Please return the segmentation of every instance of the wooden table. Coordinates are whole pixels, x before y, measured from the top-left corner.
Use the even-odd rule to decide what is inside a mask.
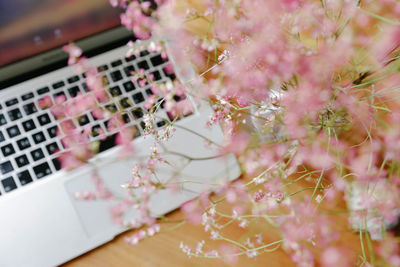
[[[67,263],[62,267],[90,267],[94,266],[98,267],[102,266],[107,267],[116,266],[120,267],[129,266],[147,267],[166,266],[188,266],[192,267],[199,266],[228,266],[222,260],[208,259],[190,258],[180,250],[179,245],[181,241],[190,246],[195,248],[196,243],[201,240],[209,240],[209,234],[204,232],[201,226],[186,224],[179,228],[165,233],[161,233],[148,239],[143,240],[139,244],[134,246],[129,244],[124,241],[124,237],[133,233],[135,231],[129,231],[117,237],[112,241]],[[271,267],[278,266],[295,266],[284,251],[281,249],[272,253],[262,255],[255,260],[243,256],[238,259],[237,266],[267,266]],[[182,218],[182,211],[176,211],[168,215],[171,220]]]

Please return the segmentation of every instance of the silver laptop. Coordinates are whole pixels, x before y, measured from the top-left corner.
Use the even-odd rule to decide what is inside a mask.
[[[75,192],[95,191],[95,186],[91,180],[92,171],[97,171],[107,187],[117,196],[123,196],[127,193],[120,185],[130,180],[133,165],[146,159],[154,142],[151,137],[144,138],[142,126],[143,115],[146,111],[143,105],[147,97],[151,94],[148,85],[142,86],[132,81],[132,72],[142,68],[148,73],[153,73],[156,80],[164,82],[175,79],[175,75],[165,72],[165,61],[157,54],[144,50],[138,56],[126,58],[127,47],[123,45],[133,36],[119,25],[119,11],[109,7],[108,0],[65,1],[55,0],[0,0],[0,205],[0,266],[53,266],[61,264],[110,240],[127,229],[113,223],[109,209],[118,202],[98,201],[80,201],[75,198]],[[76,127],[83,127],[88,124],[107,133],[107,140],[100,141],[100,153],[90,160],[91,164],[68,172],[60,168],[59,155],[65,150],[61,141],[62,135],[56,135],[61,123],[55,119],[49,109],[41,109],[36,102],[47,95],[53,100],[62,93],[68,100],[80,93],[88,93],[84,75],[75,73],[72,67],[66,67],[67,57],[60,47],[73,40],[79,45],[108,82],[105,89],[110,96],[110,102],[101,104],[106,108],[110,107],[122,111],[125,123],[138,128],[138,135],[132,142],[135,151],[129,156],[122,159],[119,155],[120,146],[115,145],[115,133],[108,133],[105,120],[99,120],[89,110],[74,121]],[[182,183],[178,193],[164,190],[153,196],[151,212],[155,216],[164,214],[178,207],[184,202],[196,197],[205,186],[236,178],[240,173],[235,157],[230,155],[215,159],[191,161],[181,153],[193,158],[211,158],[221,152],[217,149],[208,148],[204,135],[217,144],[222,142],[222,133],[219,127],[204,127],[212,111],[207,104],[194,105],[194,112],[176,122],[176,131],[172,139],[164,143],[162,147],[166,157],[173,167],[163,166],[157,169],[157,176],[161,179],[169,179],[179,173],[177,179],[199,181],[203,183]],[[187,66],[175,66],[176,74],[180,80],[187,83],[194,75]],[[161,108],[156,127],[162,128],[171,120]],[[122,220],[141,219],[133,207]],[[94,142],[100,140],[94,131],[91,137]]]

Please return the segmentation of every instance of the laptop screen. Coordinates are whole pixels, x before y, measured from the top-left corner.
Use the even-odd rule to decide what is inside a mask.
[[[120,11],[111,7],[108,0],[0,0],[0,67],[7,65],[38,54],[61,46],[69,42],[79,40],[86,37],[115,27],[120,24],[119,13]]]

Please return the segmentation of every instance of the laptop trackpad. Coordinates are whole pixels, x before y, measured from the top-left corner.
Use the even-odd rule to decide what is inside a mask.
[[[113,222],[111,210],[116,208],[122,199],[129,199],[126,189],[122,189],[121,185],[131,180],[132,169],[134,165],[139,159],[129,158],[124,160],[118,160],[104,164],[99,164],[95,167],[86,167],[78,172],[74,173],[72,178],[66,182],[65,186],[70,197],[87,234],[89,238],[94,238],[98,236],[108,235],[113,236],[127,230]],[[178,207],[184,202],[195,197],[197,194],[191,191],[182,190],[180,194],[173,193],[166,190],[162,190],[152,197],[152,211],[154,216],[166,213]],[[96,187],[92,177],[95,172],[100,177],[104,184],[118,199],[112,201],[99,199],[93,200],[78,200],[75,196],[77,192],[96,192]],[[162,169],[157,171],[157,178],[162,179],[167,179],[176,174],[176,170],[165,165]],[[132,219],[140,219],[137,211],[131,207],[123,219],[128,221]],[[185,165],[181,158],[172,156],[168,161],[174,161],[174,166]]]

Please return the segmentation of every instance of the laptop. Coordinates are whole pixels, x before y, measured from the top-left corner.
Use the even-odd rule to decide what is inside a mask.
[[[143,86],[132,80],[132,72],[142,68],[148,73],[153,73],[159,82],[167,82],[177,78],[189,86],[195,74],[189,66],[175,66],[175,75],[165,72],[165,62],[159,54],[143,49],[138,56],[126,58],[128,40],[134,40],[131,33],[119,26],[119,10],[111,8],[107,0],[87,0],[83,1],[63,0],[0,0],[0,214],[1,250],[0,267],[30,266],[57,266],[111,240],[127,229],[113,222],[110,211],[119,201],[83,201],[75,198],[76,192],[93,192],[96,186],[92,181],[94,171],[103,180],[105,185],[116,197],[126,197],[126,190],[120,186],[131,179],[132,168],[139,163],[144,163],[155,141],[149,136],[144,137],[142,126],[145,100],[151,94],[148,85]],[[62,46],[72,41],[76,42],[108,82],[104,87],[110,97],[109,104],[123,112],[125,123],[138,128],[137,136],[132,142],[134,152],[121,158],[121,147],[112,142],[113,133],[106,132],[105,121],[95,117],[88,111],[73,122],[77,128],[89,124],[103,130],[107,136],[104,143],[93,133],[93,142],[100,142],[100,152],[90,159],[90,163],[71,171],[61,170],[58,158],[63,151],[62,132],[58,134],[61,122],[56,120],[50,110],[39,106],[37,102],[45,96],[53,100],[62,93],[69,100],[79,94],[89,93],[85,84],[85,75],[74,72],[74,68],[67,66],[67,54],[62,51]],[[156,172],[159,179],[178,179],[196,181],[192,183],[182,183],[176,193],[166,189],[160,191],[151,198],[151,213],[155,217],[178,208],[184,202],[194,198],[205,188],[220,182],[237,178],[241,172],[233,155],[211,159],[220,153],[219,149],[209,147],[203,136],[217,144],[224,140],[220,127],[205,127],[212,110],[206,103],[193,104],[193,112],[175,122],[176,131],[171,139],[163,143],[161,148],[171,165],[161,164]],[[162,128],[172,120],[162,108],[159,114],[162,118],[155,127]],[[122,220],[141,220],[138,212],[132,207]],[[127,98],[132,105],[125,106],[121,101]],[[173,40],[168,40],[169,45],[173,45]],[[190,157],[204,160],[190,160]],[[171,55],[168,59],[173,63]]]

